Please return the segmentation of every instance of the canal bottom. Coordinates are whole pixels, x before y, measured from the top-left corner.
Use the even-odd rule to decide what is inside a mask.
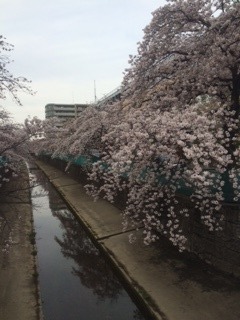
[[[134,303],[114,273],[111,267],[95,246],[81,225],[74,216],[58,193],[50,183],[41,170],[31,170],[30,175],[35,185],[32,189],[32,197],[34,224],[36,235],[36,240],[39,284],[44,320],[147,320]]]

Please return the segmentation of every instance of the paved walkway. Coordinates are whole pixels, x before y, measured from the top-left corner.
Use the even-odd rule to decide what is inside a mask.
[[[120,210],[103,200],[95,202],[87,195],[81,185],[61,171],[38,160],[37,165],[42,169],[65,199],[71,208],[94,237],[98,244],[106,253],[130,285],[146,303],[152,315],[150,319],[189,320],[240,320],[240,282],[217,271],[198,260],[193,259],[187,254],[180,254],[167,244],[163,242],[153,246],[144,246],[139,235],[137,242],[133,244],[128,243],[128,234],[132,231],[122,232]]]
[[[36,268],[35,261],[35,256],[33,255],[34,247],[31,240],[34,238],[32,220],[32,212],[29,185],[29,178],[26,168],[17,178],[7,184],[4,190],[8,190],[8,197],[6,196],[0,201],[4,200],[0,207],[0,216],[6,216],[7,225],[2,231],[0,235],[0,313],[0,320],[38,320],[40,317],[39,298],[38,293]]]

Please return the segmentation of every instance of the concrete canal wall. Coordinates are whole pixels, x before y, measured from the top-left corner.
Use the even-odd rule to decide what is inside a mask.
[[[211,232],[202,224],[197,211],[189,202],[186,198],[180,200],[187,205],[194,214],[190,224],[188,228],[189,250],[198,255],[201,259],[223,271],[232,274],[238,278],[240,278],[240,222],[239,218],[240,214],[240,210],[239,205],[229,204],[224,204],[220,212],[224,215],[224,219],[222,223],[222,231]]]
[[[185,228],[189,240],[188,245],[189,251],[194,253],[200,257],[201,259],[223,271],[232,274],[240,279],[240,206],[229,203],[224,204],[222,211],[224,215],[223,230],[216,232],[210,232],[201,222],[199,213],[197,211],[190,202],[188,197],[180,196],[178,199],[181,206],[189,209],[192,213],[191,218]],[[86,174],[80,166],[72,164],[68,170],[68,174],[84,184],[86,180]],[[48,157],[44,157],[41,159],[61,170],[64,171],[66,167],[66,162],[58,159],[52,159]],[[119,197],[122,204],[125,200],[125,197],[122,193]]]

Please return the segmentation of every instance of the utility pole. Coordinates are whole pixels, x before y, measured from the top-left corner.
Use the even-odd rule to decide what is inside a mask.
[[[94,100],[95,104],[97,101],[96,88],[96,82],[94,79]]]

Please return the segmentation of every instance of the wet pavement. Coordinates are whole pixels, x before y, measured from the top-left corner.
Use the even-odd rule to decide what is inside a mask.
[[[116,267],[126,282],[150,310],[152,319],[187,320],[240,320],[240,281],[217,271],[199,260],[193,258],[187,254],[180,254],[173,248],[163,241],[159,245],[149,246],[142,245],[141,234],[133,245],[128,242],[128,235],[131,231],[121,232],[121,224],[120,211],[104,200],[94,202],[86,194],[83,187],[77,182],[59,170],[38,160],[37,165],[43,170],[60,193],[101,248]]]

